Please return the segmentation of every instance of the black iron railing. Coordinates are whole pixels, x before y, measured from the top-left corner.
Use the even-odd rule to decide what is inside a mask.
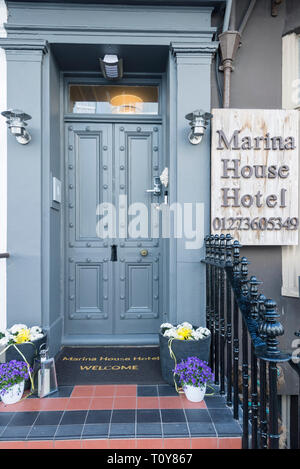
[[[220,393],[226,396],[227,405],[232,406],[235,419],[242,418],[243,436],[243,449],[277,449],[283,446],[281,439],[281,425],[278,395],[278,372],[280,363],[289,362],[300,376],[299,366],[291,360],[291,355],[280,352],[278,337],[284,334],[284,330],[279,320],[280,316],[276,308],[276,303],[259,292],[259,287],[262,283],[254,276],[248,277],[248,261],[246,257],[240,257],[240,245],[238,241],[232,242],[232,235],[210,235],[205,238],[206,256],[202,262],[206,264],[206,321],[212,335],[211,348],[211,364]],[[297,439],[299,446],[300,410],[298,397],[298,435]]]

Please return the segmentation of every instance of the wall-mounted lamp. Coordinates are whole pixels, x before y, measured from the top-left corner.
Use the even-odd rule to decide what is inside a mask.
[[[0,114],[7,118],[6,124],[7,123],[9,128],[12,135],[15,136],[17,141],[21,144],[25,144],[29,143],[31,139],[30,135],[26,129],[27,123],[26,121],[31,119],[31,116],[23,112],[24,111],[13,109],[15,110],[11,110],[5,111]]]
[[[102,73],[103,73],[104,78],[110,80],[114,80],[121,79],[123,75],[123,60],[119,59],[117,55],[112,55],[106,54],[103,59],[99,58]]]
[[[191,144],[195,145],[200,143],[205,132],[210,119],[214,116],[209,113],[202,110],[197,110],[193,112],[186,115],[185,118],[190,121],[191,131],[189,134],[188,138]]]

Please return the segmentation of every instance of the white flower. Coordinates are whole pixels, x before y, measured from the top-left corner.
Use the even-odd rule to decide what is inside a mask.
[[[178,338],[177,332],[175,328],[173,327],[174,328],[167,329],[164,333],[163,335],[166,337],[172,338],[170,337],[177,338]]]
[[[192,330],[193,328],[193,327],[190,323],[186,322],[184,322],[178,326],[176,327],[179,328],[183,328],[181,327],[186,328]]]
[[[8,330],[9,333],[14,334],[18,333],[21,329],[27,329],[27,326],[24,324],[16,324],[14,325],[9,329]]]
[[[30,339],[32,341],[38,340],[39,339],[45,336],[43,335],[45,334],[40,333],[38,334],[31,334]]]
[[[3,332],[5,335],[5,336],[1,338],[3,339],[0,339],[0,346],[6,346],[8,343],[10,339],[10,335],[5,332],[7,331]]]
[[[197,332],[205,337],[207,337],[211,334],[209,330],[209,329],[201,327],[200,327],[196,329],[196,333]]]
[[[34,326],[30,328],[30,334],[33,335],[40,334],[42,333],[42,329],[38,326]]]
[[[197,331],[193,331],[192,333],[192,337],[196,340],[200,340],[204,338],[203,334],[201,332]]]
[[[209,330],[210,329],[208,329],[204,327],[199,327],[196,329],[188,322],[184,322],[176,326],[174,326],[169,323],[165,323],[161,325],[161,329],[165,329],[163,333],[163,336],[182,340],[182,335],[177,334],[182,328],[186,329],[191,332],[191,334],[187,340],[199,340],[203,339],[207,337],[211,334]]]
[[[160,328],[162,329],[166,328],[167,329],[173,328],[174,326],[172,324],[168,323],[165,323],[161,324]]]

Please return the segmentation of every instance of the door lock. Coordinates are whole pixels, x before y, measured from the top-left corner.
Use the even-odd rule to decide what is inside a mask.
[[[146,257],[148,254],[148,250],[146,249],[142,249],[140,252],[141,256]]]

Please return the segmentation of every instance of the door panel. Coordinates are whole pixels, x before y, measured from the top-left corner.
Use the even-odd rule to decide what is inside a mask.
[[[87,134],[76,134],[76,148],[75,152],[76,158],[75,162],[76,180],[76,208],[75,212],[76,222],[76,240],[88,240],[95,239],[96,214],[95,207],[102,202],[104,194],[101,193],[100,187],[103,187],[102,176],[102,172],[100,169],[101,164],[103,165],[101,150],[101,134],[88,132]]]
[[[149,217],[143,224],[145,229],[138,238],[132,235],[138,233],[124,232],[124,237],[118,240],[119,250],[119,259],[115,266],[116,308],[116,325],[115,329],[116,333],[157,333],[161,322],[162,308],[158,290],[162,276],[160,260],[162,256],[160,237],[152,237],[151,223],[158,222],[159,211],[151,208],[151,204],[161,203],[163,197],[158,197],[145,191],[153,188],[153,178],[162,172],[160,161],[161,153],[161,131],[160,126],[127,124],[115,126],[116,188],[120,187],[120,196],[127,196],[127,200],[118,199],[120,219],[118,223],[122,226],[126,217],[122,218],[122,209],[127,201],[127,223],[129,227],[135,225],[135,220],[142,222],[141,211],[146,211]],[[147,255],[142,255],[143,251],[147,251]],[[132,204],[137,204],[133,211]]]
[[[76,282],[76,298],[75,309],[76,315],[87,312],[92,313],[100,314],[104,312],[103,297],[103,276],[103,264],[99,264],[77,263],[75,276]]]
[[[161,153],[160,149],[161,143],[160,126],[145,125],[139,126],[132,124],[126,125],[115,125],[116,192],[116,199],[117,213],[120,214],[119,224],[120,228],[119,232],[122,233],[122,229],[126,223],[130,226],[134,225],[135,212],[130,216],[130,208],[133,204],[137,204],[133,211],[139,209],[138,204],[142,204],[147,210],[148,215],[147,232],[146,236],[139,237],[139,239],[133,238],[127,230],[124,237],[125,246],[140,246],[141,240],[145,242],[147,247],[157,245],[158,239],[152,239],[151,224],[151,219],[154,217],[158,218],[158,211],[151,210],[151,204],[157,203],[161,203],[163,197],[156,197],[145,191],[153,188],[153,178],[160,175],[162,171],[160,161]],[[125,210],[128,218],[121,218]],[[117,190],[119,190],[119,195],[117,198]]]
[[[65,330],[67,334],[87,334],[112,333],[113,324],[111,287],[112,283],[112,269],[109,261],[110,251],[110,239],[99,239],[96,229],[98,220],[97,211],[98,204],[111,201],[112,187],[112,125],[100,125],[72,124],[66,129],[67,149],[66,172],[66,212],[67,244],[66,281],[67,285]]]
[[[124,124],[84,124],[78,123],[67,127],[66,194],[67,257],[66,262],[67,277],[66,314],[66,334],[108,334],[157,333],[162,319],[162,277],[162,251],[159,234],[151,232],[151,221],[153,217],[158,221],[159,211],[150,206],[154,203],[160,203],[163,199],[145,191],[153,187],[153,178],[161,174],[161,126]],[[117,230],[114,238],[99,238],[96,229],[99,218],[97,214],[97,206],[102,203],[113,204],[116,209],[116,224]],[[142,234],[136,237],[135,233],[127,230],[127,226],[139,225],[141,211],[147,211]],[[116,256],[111,257],[111,244],[116,246]]]

